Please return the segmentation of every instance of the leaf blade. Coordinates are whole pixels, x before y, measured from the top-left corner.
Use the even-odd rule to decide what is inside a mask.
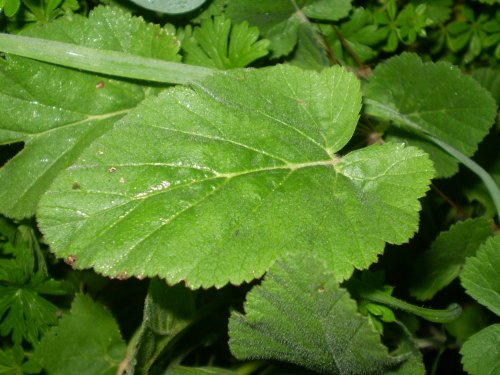
[[[472,375],[489,374],[497,374],[500,367],[500,361],[498,357],[498,352],[500,348],[500,324],[493,324],[480,331],[467,340],[460,351],[462,358],[462,363],[466,371]]]
[[[70,313],[62,318],[58,326],[54,328],[45,335],[40,343],[35,349],[34,358],[50,374],[74,374],[89,373],[103,375],[110,375],[115,374],[121,361],[126,355],[126,345],[120,335],[118,326],[110,312],[100,305],[92,301],[88,296],[78,295],[73,302]]]
[[[422,148],[430,154],[435,165],[439,177],[449,177],[458,170],[458,163],[443,150],[436,148],[434,144],[418,137],[418,132],[424,132],[446,143],[467,156],[471,156],[477,150],[477,145],[484,137],[493,123],[496,115],[496,105],[491,95],[470,77],[461,74],[459,70],[446,62],[432,63],[425,63],[415,54],[404,53],[387,61],[377,67],[364,89],[366,97],[367,111],[371,115],[392,121],[410,134],[396,134],[391,138],[399,141],[403,140]]]
[[[483,218],[477,218],[458,223],[451,227],[449,231],[441,233],[437,239],[433,242],[430,249],[422,254],[417,260],[415,265],[413,282],[410,291],[413,296],[420,300],[431,299],[440,290],[446,286],[459,276],[465,262],[466,257],[474,255],[479,246],[491,235],[490,222]]]
[[[145,276],[158,275],[172,282],[185,280],[193,287],[239,283],[259,277],[283,252],[313,250],[329,261],[341,279],[348,277],[355,268],[367,268],[383,249],[385,242],[400,243],[407,240],[417,227],[419,204],[416,198],[424,194],[433,171],[427,156],[419,150],[391,144],[364,149],[341,158],[334,153],[345,145],[354,130],[360,105],[359,81],[339,67],[319,73],[303,71],[293,67],[279,66],[271,69],[224,72],[190,88],[174,88],[153,99],[146,101],[115,130],[96,141],[80,160],[62,174],[52,191],[45,196],[39,212],[40,226],[58,255],[77,257],[76,267],[93,267],[108,275],[123,274]],[[394,220],[381,214],[387,208],[401,220]],[[72,189],[76,181],[80,189]]]
[[[10,217],[21,218],[33,215],[40,196],[44,193],[59,171],[69,166],[90,143],[110,129],[115,122],[147,96],[157,91],[135,83],[125,82],[14,56],[10,56],[0,66],[0,96],[5,105],[0,108],[1,129],[0,127],[0,143],[24,142],[26,147],[0,170],[0,211]],[[33,27],[26,34],[97,48],[134,53],[141,56],[178,61],[177,48],[174,37],[158,27],[147,25],[141,20],[116,9],[98,7],[90,15],[89,19],[77,16],[59,19],[47,27]],[[127,41],[122,44],[116,44],[119,39]],[[149,39],[151,43],[143,43]]]
[[[478,251],[475,257],[468,258],[461,275],[461,281],[468,294],[495,313],[500,316],[500,264],[498,256],[500,249],[500,236],[496,235],[485,242]]]

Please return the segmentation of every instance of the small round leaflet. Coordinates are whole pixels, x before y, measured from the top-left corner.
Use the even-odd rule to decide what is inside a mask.
[[[132,0],[133,2],[142,7],[151,10],[169,14],[177,14],[186,13],[191,11],[197,8],[203,4],[206,0]]]

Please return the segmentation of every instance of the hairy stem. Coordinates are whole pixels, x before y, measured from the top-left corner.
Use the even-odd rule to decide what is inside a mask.
[[[213,73],[213,69],[179,63],[142,57],[121,52],[96,49],[73,44],[35,38],[0,33],[0,51],[59,65],[104,74],[121,77],[157,82],[177,84],[184,84],[201,79]]]
[[[451,305],[446,309],[440,310],[425,308],[405,302],[385,293],[375,289],[359,280],[353,279],[349,281],[349,285],[353,288],[353,292],[361,298],[371,302],[383,304],[393,308],[402,310],[411,313],[429,321],[437,323],[445,323],[450,322],[458,318],[461,314],[462,310],[460,306],[455,303]]]

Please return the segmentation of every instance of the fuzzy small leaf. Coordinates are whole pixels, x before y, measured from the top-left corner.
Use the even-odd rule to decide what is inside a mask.
[[[425,375],[426,373],[422,354],[411,334],[406,326],[399,322],[395,323],[400,328],[401,332],[398,345],[396,350],[392,351],[391,355],[405,357],[405,361],[398,367],[386,372],[385,375]]]
[[[308,23],[306,16],[334,21],[346,16],[351,8],[351,0],[298,0],[294,2],[287,0],[230,0],[228,4],[226,12],[233,21],[239,22],[248,21],[250,25],[257,26],[262,33],[264,37],[271,41],[270,48],[274,58],[289,54],[293,49],[297,42],[297,34],[299,30],[299,26],[304,23]]]
[[[14,56],[8,56],[0,62],[0,144],[24,142],[25,148],[0,170],[0,211],[7,216],[21,218],[33,215],[39,199],[59,172],[71,164],[88,144],[111,128],[115,122],[133,108],[147,96],[156,93],[157,89],[129,82],[109,78]],[[47,25],[26,28],[25,35],[71,43],[99,49],[112,50],[165,60],[179,60],[177,53],[179,46],[174,37],[158,26],[148,25],[141,19],[135,18],[116,8],[97,7],[87,18],[75,15],[59,19]]]
[[[468,258],[461,275],[461,281],[468,294],[485,306],[500,316],[500,236],[498,235],[489,239],[478,251],[475,257]]]
[[[488,132],[496,116],[496,105],[490,94],[473,79],[461,73],[459,69],[445,62],[433,63],[424,63],[417,55],[405,53],[378,65],[364,89],[366,97],[367,113],[392,121],[402,128],[389,138],[393,140],[402,140],[420,147],[429,153],[434,163],[438,177],[449,177],[458,171],[458,162],[442,149],[418,136],[418,131],[423,131],[435,137],[468,156],[473,155],[479,143]]]
[[[269,41],[264,39],[259,40],[259,30],[255,27],[249,27],[247,22],[243,22],[239,24],[232,25],[230,20],[221,16],[206,20],[199,27],[195,27],[193,33],[189,27],[186,29],[184,38],[182,42],[182,48],[185,53],[185,62],[191,64],[204,66],[221,69],[226,69],[244,67],[248,65],[255,60],[266,55],[268,52],[267,48]]]
[[[430,249],[422,254],[418,259],[415,265],[413,282],[411,288],[411,294],[420,300],[430,299],[440,290],[452,282],[460,273],[467,257],[474,255],[479,246],[491,235],[490,222],[483,218],[477,218],[458,223],[451,227],[449,231],[442,232],[436,240],[432,244]]]
[[[302,255],[294,255],[277,262],[270,270],[261,286],[254,287],[248,295],[245,305],[245,315],[232,313],[229,324],[230,349],[238,359],[271,359],[290,362],[324,374],[355,374],[384,373],[403,361],[403,357],[391,357],[380,341],[380,337],[372,327],[367,318],[358,313],[356,304],[350,297],[347,291],[339,287],[333,274],[326,270],[322,264],[313,258]]]
[[[126,345],[120,335],[119,329],[111,313],[102,306],[84,295],[78,295],[73,302],[70,313],[62,318],[58,326],[51,329],[43,338],[35,350],[34,359],[46,370],[48,375],[79,375],[83,374],[104,375],[116,375],[120,362],[124,359],[126,352]]]
[[[471,375],[498,375],[500,372],[500,324],[494,324],[482,330],[469,338],[460,351],[464,368],[467,373]]]
[[[223,72],[191,87],[176,87],[142,103],[139,109],[89,148],[76,163],[61,174],[40,205],[39,223],[48,241],[58,256],[74,258],[76,267],[91,267],[107,275],[158,275],[172,283],[185,279],[190,286],[221,286],[229,282],[237,284],[260,276],[280,256],[287,252],[310,251],[327,261],[340,279],[348,278],[355,268],[365,268],[375,261],[387,242],[400,243],[407,241],[418,226],[419,198],[426,192],[433,169],[427,157],[421,150],[392,144],[377,145],[353,152],[343,157],[336,154],[350,139],[356,126],[360,104],[359,80],[339,66],[318,73],[287,66],[277,66],[267,69]]]

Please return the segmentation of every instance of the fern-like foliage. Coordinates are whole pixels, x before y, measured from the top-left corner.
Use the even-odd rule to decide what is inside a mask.
[[[222,16],[218,16],[211,19],[205,20],[201,25],[193,28],[188,25],[183,31],[180,36],[183,40],[182,45],[186,63],[222,69],[238,68],[247,66],[256,60],[268,54],[268,49],[269,41],[266,39],[259,39],[259,29],[256,27],[250,27],[246,21],[239,24],[232,24],[231,20]]]

